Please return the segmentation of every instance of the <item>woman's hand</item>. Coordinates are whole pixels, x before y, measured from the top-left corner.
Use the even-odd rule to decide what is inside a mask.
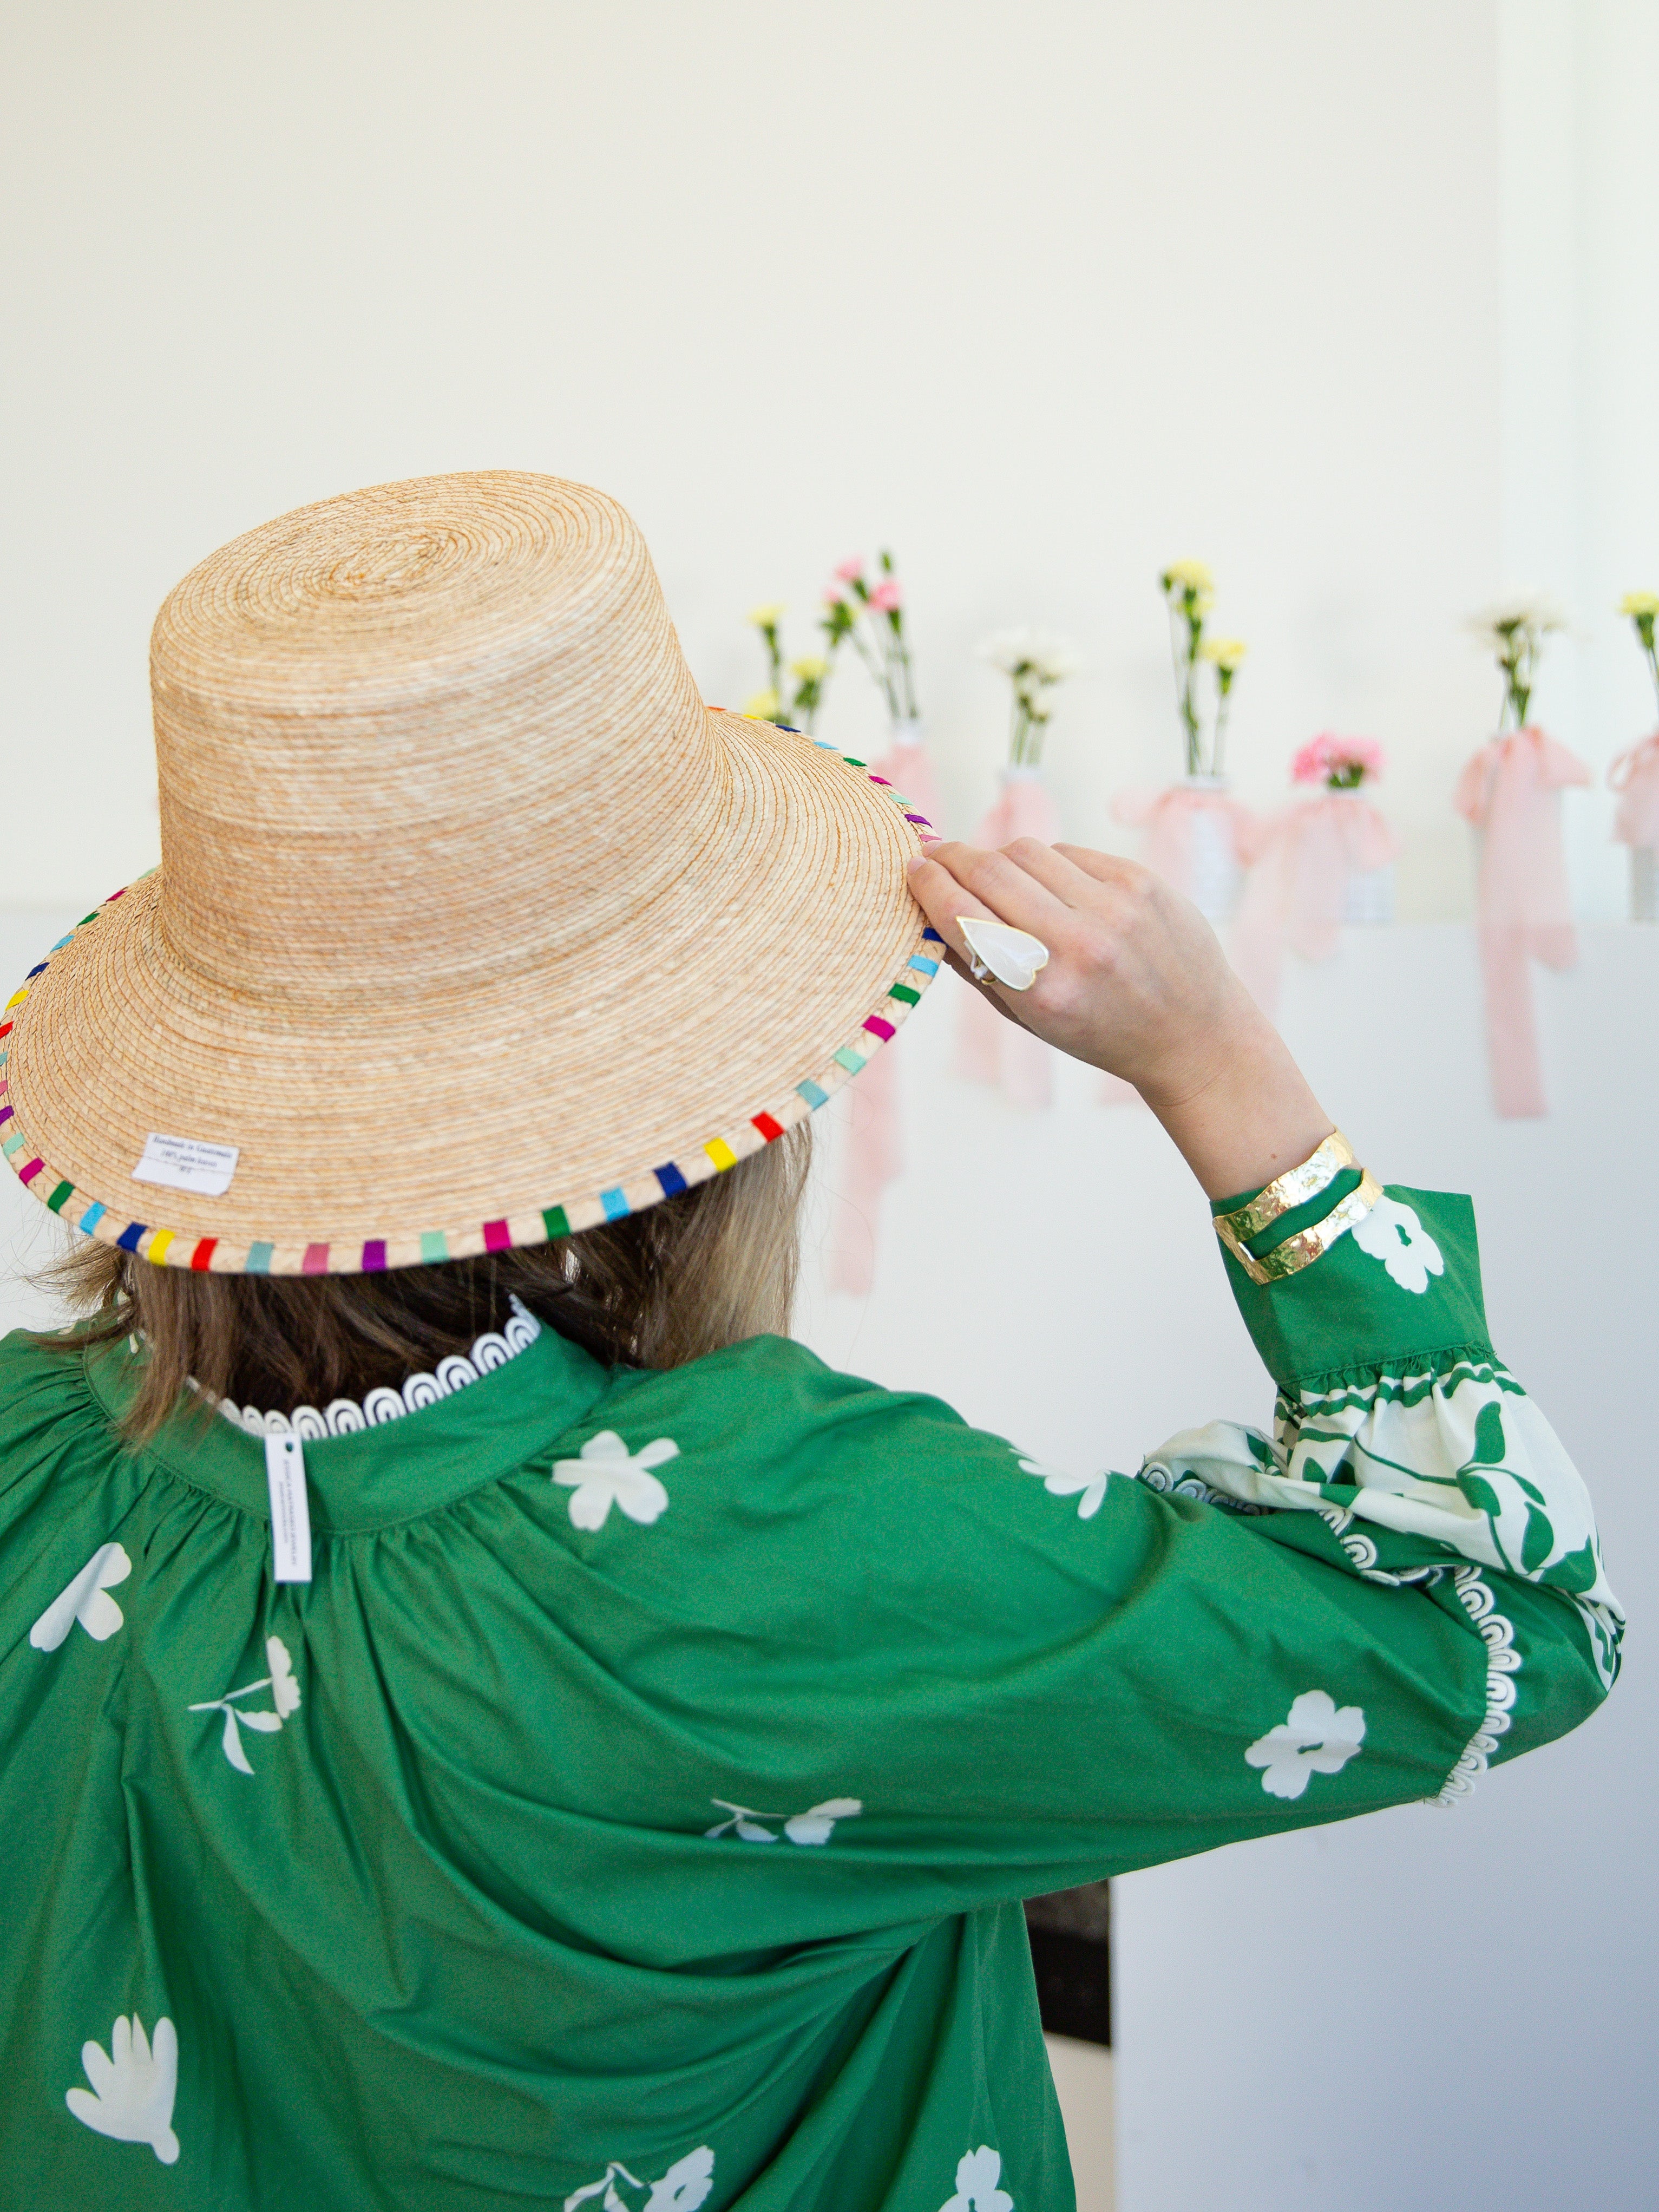
[[[909,887],[946,944],[952,966],[967,977],[971,954],[959,927],[961,917],[995,919],[1029,933],[1047,946],[1050,958],[1024,993],[990,981],[976,985],[1004,1013],[1068,1054],[1124,1078],[1139,1091],[1212,1199],[1261,1186],[1310,1155],[1333,1127],[1279,1037],[1228,964],[1212,930],[1192,903],[1143,866],[1090,848],[1021,839],[999,852],[941,842],[910,864]]]

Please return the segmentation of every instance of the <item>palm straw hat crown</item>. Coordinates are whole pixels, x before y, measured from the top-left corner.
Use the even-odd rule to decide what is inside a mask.
[[[614,500],[564,480],[503,471],[414,479],[301,508],[237,539],[191,571],[161,607],[151,646],[163,861],[84,919],[23,981],[0,1024],[0,1131],[11,1167],[67,1223],[159,1264],[234,1272],[341,1273],[438,1261],[540,1241],[638,1210],[729,1167],[822,1104],[898,1027],[934,971],[938,950],[904,884],[921,820],[866,765],[804,736],[705,706],[685,665],[641,537]]]

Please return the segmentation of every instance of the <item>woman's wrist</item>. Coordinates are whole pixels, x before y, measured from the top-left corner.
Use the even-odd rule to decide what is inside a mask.
[[[1208,1031],[1194,1053],[1177,1059],[1153,1081],[1142,1081],[1141,1094],[1212,1200],[1261,1188],[1310,1155],[1334,1127],[1279,1036],[1240,988],[1239,999],[1224,1026]]]

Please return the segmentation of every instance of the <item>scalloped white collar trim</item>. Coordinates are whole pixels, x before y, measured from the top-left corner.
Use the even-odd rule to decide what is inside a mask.
[[[371,1391],[362,1401],[337,1398],[323,1409],[300,1406],[291,1415],[237,1405],[228,1396],[219,1401],[216,1410],[234,1425],[254,1437],[293,1433],[307,1441],[360,1431],[434,1404],[510,1362],[540,1335],[543,1326],[514,1294],[509,1297],[513,1312],[503,1330],[478,1336],[467,1356],[452,1355],[440,1362],[435,1371],[412,1375],[398,1391],[385,1386]]]

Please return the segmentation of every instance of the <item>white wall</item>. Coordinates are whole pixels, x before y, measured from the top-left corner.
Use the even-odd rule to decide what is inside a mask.
[[[176,0],[159,9],[68,1],[11,15],[0,95],[0,189],[6,201],[8,529],[0,538],[6,744],[17,773],[59,775],[74,791],[73,834],[11,840],[3,895],[14,902],[97,896],[154,859],[144,643],[156,604],[185,567],[236,532],[299,501],[398,475],[487,463],[567,472],[613,489],[642,520],[705,689],[731,704],[756,681],[741,611],[763,596],[808,611],[830,562],[890,538],[914,592],[924,690],[957,822],[967,826],[989,793],[1006,713],[1000,680],[969,657],[990,627],[1027,618],[1057,625],[1088,657],[1049,744],[1069,832],[1104,842],[1109,795],[1177,764],[1157,569],[1188,552],[1217,567],[1220,620],[1254,645],[1238,692],[1232,756],[1247,791],[1276,796],[1292,748],[1325,726],[1381,735],[1395,759],[1387,803],[1407,833],[1406,911],[1461,912],[1467,897],[1464,842],[1445,805],[1456,764],[1487,727],[1495,687],[1456,622],[1498,583],[1498,187],[1495,14],[1488,0],[1395,0],[1386,19],[1350,0],[1183,0],[1155,8],[1122,0],[293,0],[278,10]],[[828,728],[866,735],[874,702],[849,667]]]
[[[1627,590],[1659,588],[1659,446],[1653,394],[1659,343],[1659,290],[1651,281],[1653,221],[1659,202],[1659,134],[1653,130],[1652,96],[1659,80],[1659,9],[1648,0],[1501,0],[1498,44],[1503,197],[1500,414],[1502,441],[1501,564],[1508,583],[1547,586],[1565,602],[1572,631],[1551,648],[1536,699],[1540,717],[1594,768],[1600,785],[1610,760],[1656,724],[1655,695],[1627,623],[1613,611]],[[1565,811],[1569,860],[1578,912],[1603,918],[1626,911],[1626,855],[1607,843],[1607,796],[1569,800]]]

